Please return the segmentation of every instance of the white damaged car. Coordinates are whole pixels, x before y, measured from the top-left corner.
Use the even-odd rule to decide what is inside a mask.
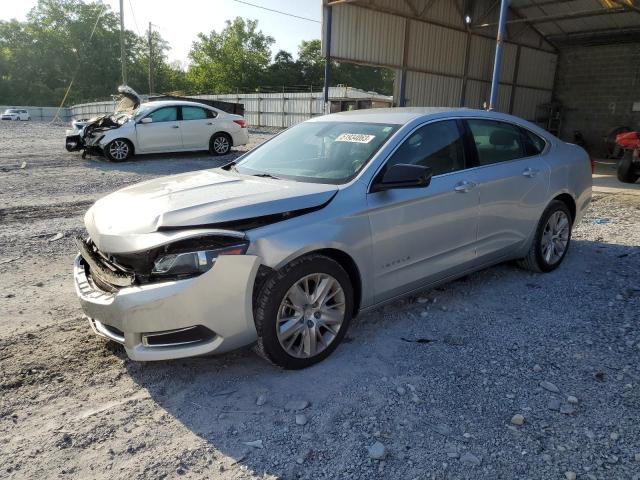
[[[247,144],[248,140],[247,124],[242,116],[228,113],[205,104],[188,101],[154,101],[142,104],[140,97],[130,87],[122,86],[118,88],[120,99],[113,113],[95,118],[88,121],[74,121],[66,136],[66,150],[71,151],[82,150],[86,153],[104,154],[107,159],[114,162],[126,161],[136,154],[175,152],[207,150],[214,155],[225,155],[235,146]]]

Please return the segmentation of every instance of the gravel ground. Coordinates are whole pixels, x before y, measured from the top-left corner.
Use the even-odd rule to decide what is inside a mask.
[[[130,362],[119,348],[93,335],[81,315],[71,282],[72,236],[82,231],[82,214],[96,198],[119,187],[156,176],[216,166],[220,160],[206,155],[156,156],[116,165],[63,151],[64,126],[0,123],[0,425],[0,478],[155,479],[159,478],[452,479],[597,479],[640,479],[640,334],[637,329],[640,296],[640,196],[597,195],[587,216],[575,229],[572,247],[562,267],[549,275],[534,275],[504,264],[361,316],[354,322],[344,344],[327,360],[305,371],[289,372],[270,367],[248,349],[221,356],[154,363]],[[269,137],[269,132],[252,132],[252,146]]]

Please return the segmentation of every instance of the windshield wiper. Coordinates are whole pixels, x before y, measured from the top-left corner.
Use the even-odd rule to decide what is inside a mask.
[[[281,178],[278,177],[270,174],[268,173],[256,173],[258,174],[254,174],[251,176],[266,178],[276,179],[280,180]]]

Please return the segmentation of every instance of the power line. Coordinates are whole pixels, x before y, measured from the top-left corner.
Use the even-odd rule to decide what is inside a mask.
[[[136,30],[138,34],[138,36],[141,36],[140,33],[133,8],[131,0],[128,0],[132,16]]]
[[[236,2],[272,12],[304,20],[316,23],[321,23],[320,21],[311,18],[300,16],[286,12],[266,7],[241,0],[234,0]]]

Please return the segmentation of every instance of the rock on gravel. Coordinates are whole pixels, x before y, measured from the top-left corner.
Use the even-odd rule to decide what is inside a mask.
[[[469,452],[465,452],[460,458],[460,461],[468,465],[473,466],[479,466],[482,462],[482,461],[481,457],[479,457]]]
[[[575,472],[571,471],[567,471],[566,473],[565,471],[565,479],[568,480],[576,480],[577,476]]]
[[[258,406],[264,406],[267,400],[265,395],[262,394],[258,396],[256,400],[256,405]]]
[[[308,422],[306,415],[302,414],[296,414],[295,419],[295,423],[298,425],[303,426],[307,424]]]
[[[550,392],[555,393],[559,393],[559,388],[554,384],[550,382],[546,381],[542,381],[539,385],[544,389]]]
[[[524,416],[520,414],[515,414],[511,419],[511,423],[515,425],[520,426],[524,424],[525,420]]]
[[[367,448],[369,457],[376,460],[381,460],[385,458],[387,454],[386,448],[381,442],[377,441],[372,445]]]

